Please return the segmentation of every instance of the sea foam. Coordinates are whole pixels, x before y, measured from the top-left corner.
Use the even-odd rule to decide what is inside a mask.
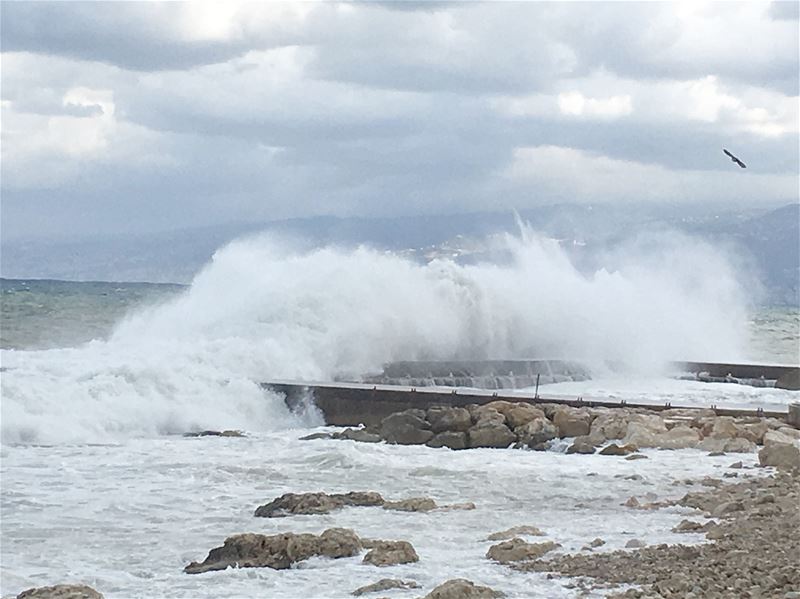
[[[738,276],[725,256],[703,243],[684,237],[663,237],[612,255],[604,268],[587,273],[578,269],[558,243],[523,228],[520,236],[506,236],[496,242],[504,260],[465,265],[443,258],[425,264],[367,247],[301,249],[267,236],[240,239],[219,250],[184,292],[164,304],[129,314],[108,338],[71,349],[3,352],[2,441],[43,443],[101,441],[174,433],[200,428],[238,428],[266,431],[304,424],[286,410],[281,398],[262,389],[257,383],[277,379],[327,380],[379,371],[384,363],[392,360],[563,357],[598,363],[612,360],[649,373],[671,359],[741,360],[747,336],[747,303]]]

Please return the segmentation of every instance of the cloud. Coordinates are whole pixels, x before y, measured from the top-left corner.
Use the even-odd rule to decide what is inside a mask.
[[[97,231],[159,230],[229,221],[252,221],[308,215],[398,215],[532,207],[554,201],[666,201],[694,197],[680,190],[697,185],[701,200],[725,202],[731,195],[767,204],[797,199],[798,146],[797,27],[786,8],[763,4],[392,3],[7,3],[2,3],[2,178],[4,235],[59,234],[89,235]],[[734,174],[720,148],[729,147],[749,165],[746,174]]]

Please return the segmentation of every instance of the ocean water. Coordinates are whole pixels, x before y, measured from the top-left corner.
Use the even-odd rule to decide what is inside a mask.
[[[796,307],[756,309],[734,268],[711,248],[688,239],[665,241],[651,253],[621,254],[613,268],[588,274],[578,271],[556,244],[527,232],[503,242],[513,259],[503,264],[461,265],[445,260],[419,264],[367,248],[300,250],[261,237],[242,240],[220,250],[188,287],[121,283],[75,283],[2,280],[0,505],[0,596],[12,595],[27,587],[72,580],[90,583],[110,597],[344,597],[360,585],[393,576],[417,579],[426,591],[448,578],[463,576],[519,596],[573,596],[563,580],[516,574],[485,559],[488,533],[520,524],[538,525],[569,552],[599,535],[614,549],[636,535],[653,542],[674,540],[668,530],[683,517],[679,509],[633,514],[619,505],[632,494],[680,495],[673,479],[719,473],[731,457],[698,459],[698,451],[649,452],[650,460],[628,462],[550,452],[454,451],[328,441],[302,442],[297,439],[323,424],[313,411],[293,415],[278,396],[257,383],[274,379],[323,380],[374,372],[390,360],[523,357],[539,356],[626,361],[632,372],[552,387],[557,393],[622,397],[684,398],[701,403],[781,406],[798,399],[797,392],[692,383],[651,375],[666,360],[748,360],[798,364],[800,313]],[[363,536],[412,540],[421,558],[420,564],[380,569],[360,565],[359,560],[311,560],[290,571],[244,570],[188,576],[181,569],[236,532],[321,531],[330,526],[349,526]],[[327,516],[264,520],[251,517],[255,507],[285,492],[375,490],[392,499],[428,494],[441,503],[474,501],[476,511],[404,515],[357,507]],[[242,428],[251,435],[245,439],[182,438],[186,430]],[[715,276],[697,272],[699,259]],[[415,596],[425,593],[397,591],[392,596]],[[639,473],[641,482],[616,477]]]

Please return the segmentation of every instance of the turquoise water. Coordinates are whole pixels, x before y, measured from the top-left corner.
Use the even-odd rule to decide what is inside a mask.
[[[47,349],[61,347],[72,347],[96,339],[105,339],[118,321],[132,309],[163,301],[177,294],[184,287],[177,285],[138,283],[81,282],[38,280],[0,279],[2,298],[0,317],[0,349]]]

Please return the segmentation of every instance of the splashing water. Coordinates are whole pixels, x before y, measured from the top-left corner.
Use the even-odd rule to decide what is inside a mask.
[[[108,441],[120,438],[182,432],[194,428],[239,428],[267,431],[303,424],[287,410],[280,398],[260,388],[258,382],[274,379],[320,380],[374,372],[391,360],[552,357],[620,361],[647,370],[671,359],[740,360],[747,337],[747,300],[728,260],[711,247],[684,237],[666,237],[615,255],[606,269],[581,274],[558,244],[523,228],[521,237],[508,236],[498,242],[510,258],[500,263],[461,265],[449,260],[436,260],[425,265],[368,248],[300,251],[268,237],[242,239],[220,249],[185,292],[164,304],[134,313],[121,321],[108,341],[94,341],[78,348],[37,351],[3,351],[2,432],[4,442]]]

